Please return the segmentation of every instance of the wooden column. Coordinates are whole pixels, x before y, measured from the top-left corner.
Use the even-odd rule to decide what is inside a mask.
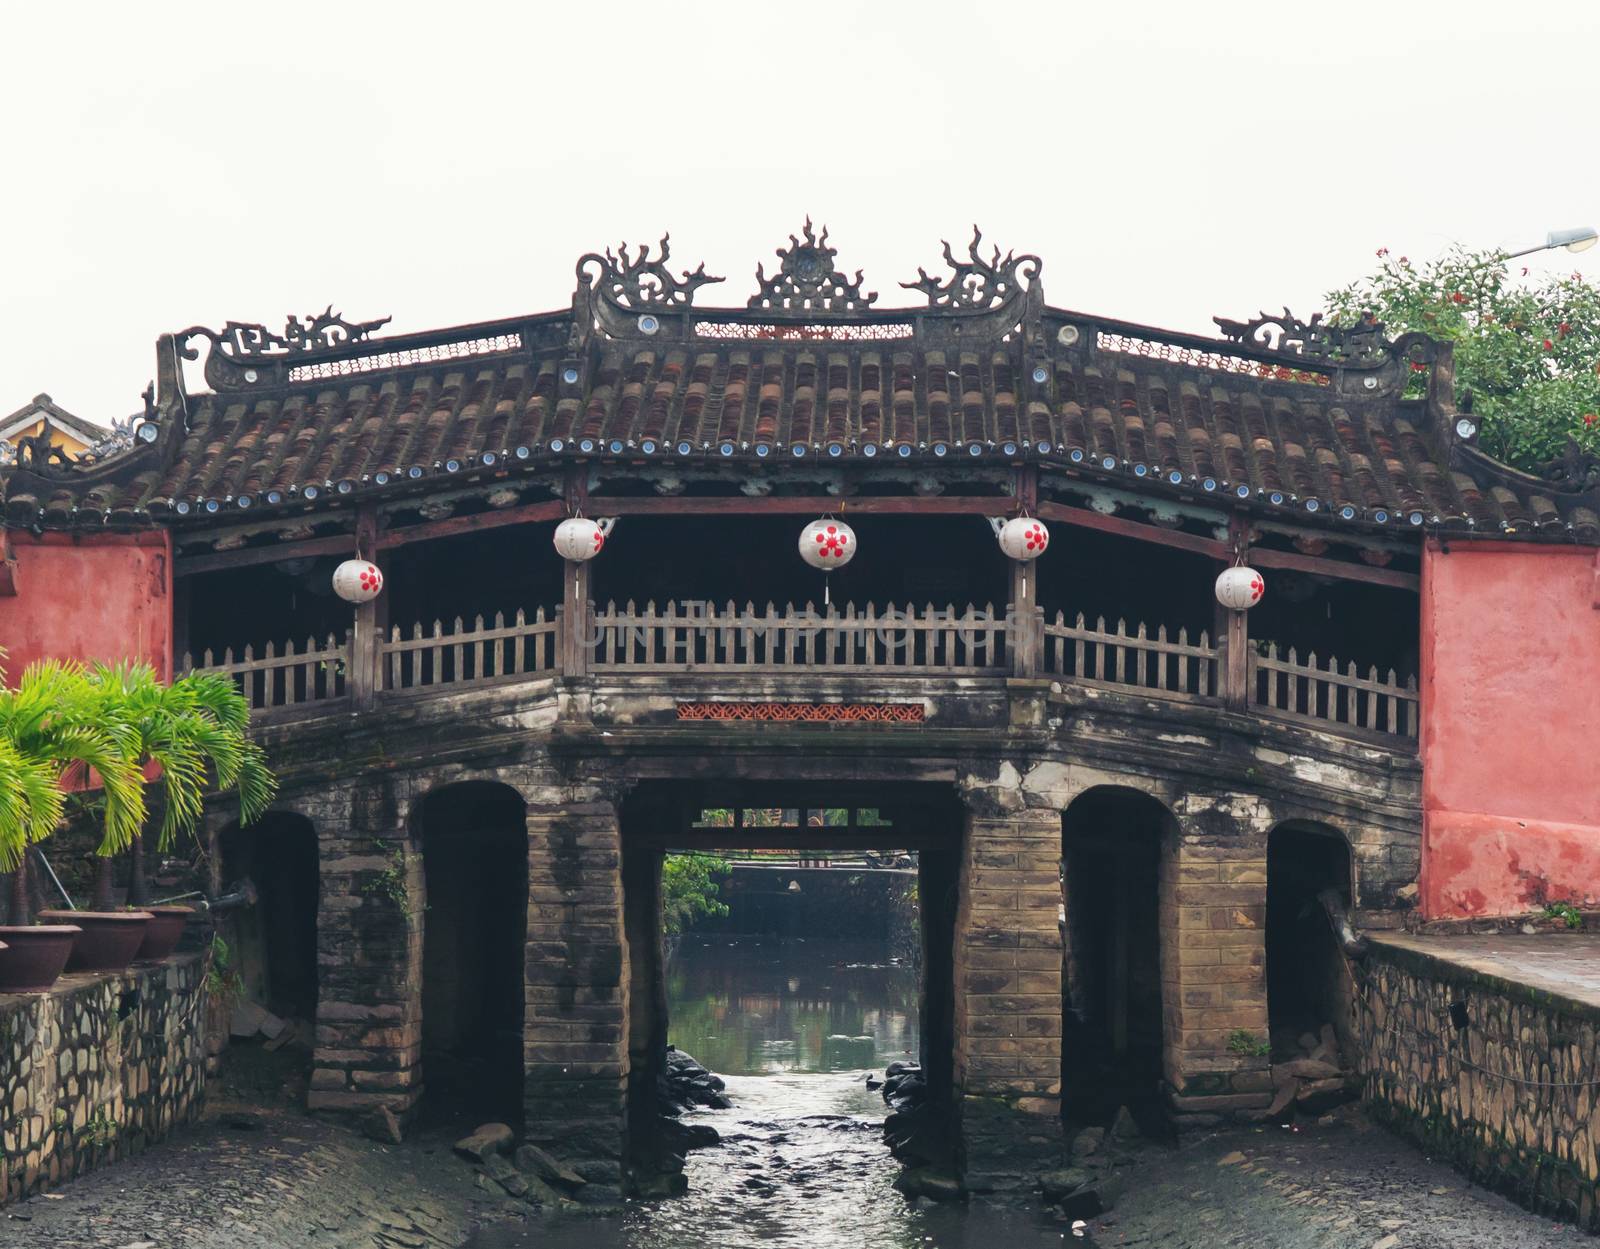
[[[349,667],[347,680],[353,708],[357,710],[371,709],[381,686],[379,635],[387,624],[387,594],[379,594],[375,599],[357,605],[354,614],[354,627],[349,649]],[[376,560],[379,543],[379,519],[375,508],[367,506],[358,509],[356,523],[356,546],[359,558]]]
[[[1038,672],[1042,650],[1043,618],[1037,604],[1037,560],[1028,562],[1011,560],[1011,636],[1013,675],[1017,677],[1033,677]]]
[[[1215,636],[1220,649],[1218,678],[1219,692],[1227,709],[1245,711],[1249,701],[1249,643],[1246,611],[1232,611],[1217,604]],[[1236,515],[1229,519],[1229,545],[1236,558],[1247,558],[1250,533],[1248,522]]]
[[[1043,618],[1038,608],[1037,578],[1038,570],[1037,561],[1026,562],[1012,561],[1011,580],[1013,675],[1017,677],[1037,676],[1043,656]],[[1013,490],[1017,504],[1024,514],[1034,514],[1038,506],[1038,467],[1029,463],[1019,467],[1014,471]]]
[[[591,576],[589,562],[566,560],[564,564],[564,579],[562,609],[562,624],[560,632],[561,670],[564,676],[573,677],[586,675],[588,671],[588,642],[592,632],[590,621]]]

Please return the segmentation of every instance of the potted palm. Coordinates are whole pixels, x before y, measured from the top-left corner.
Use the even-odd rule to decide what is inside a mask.
[[[179,834],[191,834],[202,816],[204,796],[213,777],[217,789],[237,791],[241,824],[255,820],[269,803],[276,786],[259,747],[247,737],[249,706],[230,679],[209,674],[190,674],[164,685],[148,664],[94,665],[85,678],[99,700],[99,717],[117,725],[131,764],[142,778],[159,769],[160,822],[156,832],[157,848],[166,851]],[[86,928],[73,957],[76,964],[103,969],[124,966],[132,959],[152,960],[166,957],[176,947],[192,909],[187,907],[149,907],[143,860],[145,846],[142,829],[125,838],[108,820],[98,859],[92,912],[41,912],[42,919],[67,919]],[[112,869],[115,856],[126,849],[131,856],[130,909],[116,910]],[[100,941],[89,940],[90,929],[104,935]]]
[[[28,879],[30,849],[53,833],[61,821],[66,797],[61,781],[69,769],[93,769],[104,789],[106,825],[116,838],[129,838],[141,826],[145,812],[141,780],[130,759],[128,731],[99,717],[99,697],[90,687],[80,665],[45,660],[26,668],[15,689],[0,683],[0,869],[13,872],[10,924],[0,928],[0,993],[45,990],[58,978],[81,930],[77,924],[30,925]]]

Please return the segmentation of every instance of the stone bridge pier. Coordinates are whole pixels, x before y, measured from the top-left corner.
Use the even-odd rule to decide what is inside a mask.
[[[759,804],[779,793],[863,806],[901,804],[923,855],[925,946],[923,1060],[959,1131],[957,1160],[972,1191],[1017,1187],[1061,1163],[1064,1123],[1082,1117],[1098,1045],[1110,1037],[1152,1110],[1189,1127],[1262,1114],[1274,1096],[1265,1047],[1273,1027],[1269,957],[1272,947],[1269,886],[1301,841],[1342,864],[1332,875],[1364,928],[1393,926],[1414,886],[1418,851],[1414,761],[1305,735],[1294,753],[1243,735],[1095,711],[1012,735],[852,728],[851,736],[783,725],[724,734],[720,725],[599,735],[585,722],[547,742],[508,718],[498,733],[431,755],[420,745],[382,773],[364,766],[364,738],[343,744],[359,766],[341,777],[305,742],[301,771],[288,770],[278,807],[313,830],[321,874],[314,905],[318,986],[310,1109],[359,1116],[387,1111],[406,1123],[425,1095],[450,1096],[434,1040],[482,964],[496,962],[497,1025],[511,1040],[507,1079],[493,1113],[575,1167],[598,1192],[625,1190],[631,1161],[648,1156],[653,1077],[669,1035],[660,951],[659,859],[696,805]],[[491,892],[500,916],[469,942],[462,932],[480,922]],[[505,854],[487,877],[479,850]],[[506,716],[530,715],[506,694]]]

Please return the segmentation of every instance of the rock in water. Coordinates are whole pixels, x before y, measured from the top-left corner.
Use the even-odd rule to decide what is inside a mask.
[[[1044,1173],[1040,1178],[1042,1192],[1047,1201],[1055,1203],[1090,1184],[1094,1179],[1094,1173],[1083,1167],[1073,1167]]]
[[[575,1190],[583,1187],[586,1181],[539,1147],[530,1143],[518,1147],[514,1155],[517,1169],[552,1184]]]
[[[924,1168],[913,1168],[900,1172],[892,1186],[908,1198],[925,1197],[933,1201],[948,1202],[961,1200],[963,1194],[960,1182],[952,1177]]]
[[[511,1147],[515,1136],[509,1126],[501,1123],[491,1123],[479,1126],[472,1134],[456,1142],[453,1148],[459,1154],[482,1163],[488,1155],[502,1153]]]
[[[1080,1131],[1071,1143],[1071,1153],[1074,1158],[1082,1158],[1093,1154],[1099,1149],[1106,1135],[1105,1129],[1100,1127],[1090,1127]]]
[[[381,1143],[399,1145],[403,1143],[402,1129],[399,1120],[388,1106],[379,1106],[365,1117],[362,1122],[362,1130],[366,1136]]]

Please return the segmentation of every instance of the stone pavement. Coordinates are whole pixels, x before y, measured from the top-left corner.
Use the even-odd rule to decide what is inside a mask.
[[[1600,934],[1575,932],[1501,933],[1486,935],[1421,935],[1386,932],[1369,934],[1373,942],[1430,956],[1467,970],[1600,1008]]]
[[[1473,1184],[1366,1119],[1358,1107],[1350,1106],[1296,1131],[1276,1125],[1234,1130],[1186,1142],[1176,1150],[1148,1149],[1126,1179],[1127,1195],[1110,1214],[1092,1222],[1094,1243],[1106,1249],[1137,1246],[1164,1249],[1577,1249],[1593,1241],[1577,1227],[1544,1220]]]
[[[225,1113],[213,1111],[196,1127],[179,1130],[169,1142],[0,1213],[0,1246],[60,1249],[118,1249],[135,1244],[154,1249],[266,1249],[304,1245],[343,1249],[454,1249],[465,1241],[485,1207],[495,1206],[474,1188],[473,1171],[452,1158],[447,1144],[386,1147],[292,1111],[253,1111],[261,1126],[243,1130],[227,1127]]]

